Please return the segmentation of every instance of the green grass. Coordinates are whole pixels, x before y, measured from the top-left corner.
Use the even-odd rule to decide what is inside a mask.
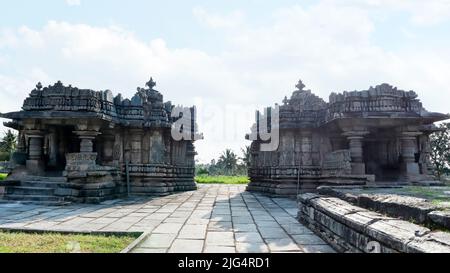
[[[404,192],[406,193],[417,197],[424,198],[431,201],[434,205],[438,205],[443,202],[449,202],[450,200],[450,199],[449,195],[445,194],[444,195],[444,191],[450,191],[450,187],[425,187],[415,186],[412,186],[403,188]]]
[[[0,173],[0,181],[4,180],[5,178],[6,180],[7,174]]]
[[[250,179],[246,176],[208,176],[204,175],[206,176],[197,176],[195,179],[197,183],[204,184],[248,184]]]
[[[124,236],[120,236],[110,235],[112,236],[98,235],[65,234],[57,233],[34,233],[12,232],[6,232],[0,231],[0,253],[84,253],[118,253],[134,241],[137,237],[130,235]]]

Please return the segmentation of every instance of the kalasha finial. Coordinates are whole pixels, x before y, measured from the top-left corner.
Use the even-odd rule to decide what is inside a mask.
[[[154,81],[152,77],[151,77],[149,82],[146,83],[146,87],[147,85],[152,91],[153,87],[157,86],[156,85],[156,82]]]
[[[283,104],[286,105],[287,105],[289,101],[287,97],[286,95],[283,101]]]
[[[42,86],[41,82],[37,82],[39,83],[36,85],[37,90],[41,90],[43,86]]]
[[[302,81],[303,80],[299,80],[298,84],[296,85],[296,89],[297,87],[299,91],[304,91],[302,90],[306,87],[305,86]]]

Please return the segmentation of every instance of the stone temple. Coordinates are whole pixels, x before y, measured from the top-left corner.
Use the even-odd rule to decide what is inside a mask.
[[[193,126],[187,129],[192,136],[191,140],[175,141],[171,136],[172,125],[182,116],[172,117],[171,112],[174,106],[169,102],[164,102],[162,94],[154,89],[155,83],[152,79],[146,84],[147,88],[140,88],[131,100],[122,98],[120,94],[114,97],[111,91],[96,91],[66,86],[59,82],[52,86],[44,87],[39,83],[24,102],[22,111],[2,114],[1,117],[12,120],[4,125],[19,131],[17,152],[12,157],[13,170],[8,179],[10,184],[3,193],[3,199],[9,200],[58,202],[62,200],[74,202],[97,202],[122,196],[128,193],[146,195],[165,195],[176,191],[195,190],[196,186],[194,179],[194,161],[195,151],[193,141],[199,137]],[[192,123],[195,124],[195,112],[193,107],[188,109],[192,112]]]
[[[432,123],[450,118],[448,115],[426,111],[414,91],[403,91],[384,83],[368,90],[330,94],[328,103],[308,90],[304,90],[305,86],[300,80],[290,99],[286,97],[278,112],[280,124],[271,127],[272,132],[276,127],[279,131],[279,146],[271,151],[263,151],[259,148],[268,141],[263,141],[261,137],[252,138],[248,136],[260,134],[260,120],[270,120],[274,109],[263,114],[257,113],[257,123],[253,125],[251,134],[246,137],[253,140],[251,146],[251,166],[249,170],[250,182],[248,190],[280,195],[294,195],[299,192],[313,191],[320,185],[360,185],[376,183],[390,184],[399,182],[410,183],[418,183],[433,180],[431,173],[429,135],[437,129]]]

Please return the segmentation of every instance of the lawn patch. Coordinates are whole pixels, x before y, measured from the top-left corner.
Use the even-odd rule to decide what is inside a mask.
[[[246,176],[197,176],[195,179],[197,183],[204,184],[248,184],[250,179]]]
[[[75,234],[47,233],[33,233],[0,231],[0,253],[117,253],[133,242],[137,237],[134,235],[126,235],[122,236],[112,235],[97,235]]]
[[[446,186],[447,187],[442,187],[412,186],[408,186],[401,189],[398,189],[397,191],[404,194],[417,197],[426,199],[433,203],[434,205],[438,205],[443,202],[449,202],[450,200],[450,187]]]

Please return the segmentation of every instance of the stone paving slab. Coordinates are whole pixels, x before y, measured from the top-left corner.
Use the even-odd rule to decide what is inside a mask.
[[[110,200],[97,205],[75,204],[63,207],[54,207],[9,203],[0,204],[0,229],[24,229],[49,231],[96,232],[145,232],[149,235],[131,251],[137,253],[186,253],[190,252],[219,253],[311,252],[334,252],[332,248],[296,220],[297,205],[295,200],[284,198],[272,198],[256,193],[246,192],[244,185],[200,185],[197,191],[184,192],[162,197],[136,197],[128,199]]]

